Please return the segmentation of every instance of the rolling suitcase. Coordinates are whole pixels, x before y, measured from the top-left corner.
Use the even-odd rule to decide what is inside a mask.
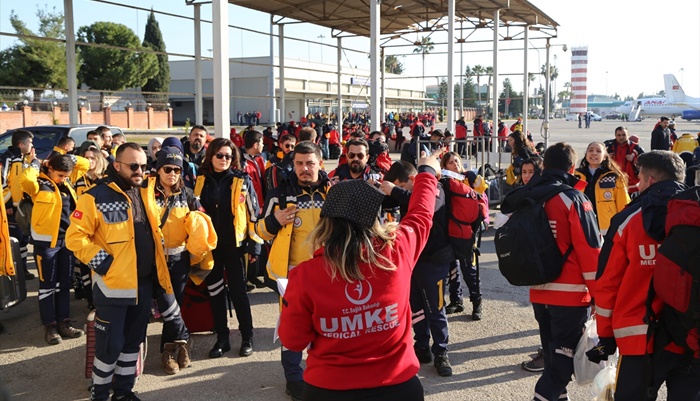
[[[25,268],[22,261],[19,241],[15,237],[10,237],[14,270],[15,275],[0,275],[0,311],[16,305],[25,300],[27,296],[26,284],[24,274]]]
[[[205,282],[198,286],[191,281],[193,280],[188,280],[183,295],[183,301],[181,307],[181,314],[186,326],[190,333],[203,332],[210,332],[214,331],[214,326],[213,315],[211,309],[209,294]]]

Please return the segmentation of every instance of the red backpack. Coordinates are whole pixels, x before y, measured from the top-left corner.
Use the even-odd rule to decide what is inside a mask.
[[[695,187],[673,196],[668,204],[665,224],[667,236],[658,250],[651,288],[647,302],[647,318],[652,328],[663,330],[673,343],[684,348],[688,354],[700,355],[700,248],[698,244],[700,237],[700,187]],[[664,310],[657,316],[653,315],[652,304],[657,296],[664,304]]]
[[[475,239],[475,235],[481,222],[485,217],[483,208],[478,195],[470,186],[459,180],[453,178],[445,177],[440,180],[445,191],[446,197],[446,204],[448,215],[448,235],[455,254],[458,258],[464,258],[469,257]]]

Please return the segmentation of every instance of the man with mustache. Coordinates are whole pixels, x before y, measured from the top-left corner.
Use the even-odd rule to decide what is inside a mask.
[[[208,134],[206,127],[199,125],[194,125],[191,129],[188,138],[183,143],[184,156],[186,161],[194,163],[198,167],[200,166],[202,161],[204,158],[206,150],[205,145]]]
[[[362,139],[351,139],[346,142],[346,149],[347,163],[339,166],[328,175],[333,181],[342,181],[350,179],[358,179],[369,180],[375,174],[379,174],[379,172],[374,170],[368,165],[369,155],[369,146],[366,140]]]
[[[308,247],[306,240],[319,222],[321,209],[325,201],[330,182],[325,172],[321,170],[322,153],[319,147],[310,141],[302,141],[295,146],[293,159],[294,171],[287,180],[268,192],[263,209],[264,216],[257,221],[255,228],[256,234],[266,241],[273,241],[267,266],[267,273],[272,280],[286,279],[289,271],[299,264],[312,258],[313,250]],[[300,365],[303,353],[288,350],[283,347],[281,358],[286,380],[286,392],[295,400],[301,400],[304,387],[303,370]]]
[[[80,196],[66,232],[66,246],[82,262],[92,270],[93,298],[96,312],[95,321],[95,355],[92,379],[91,400],[107,400],[111,389],[113,393],[112,400],[131,401],[139,400],[132,390],[135,383],[136,367],[141,344],[145,339],[152,297],[153,287],[158,284],[169,294],[174,294],[162,245],[163,237],[159,229],[160,215],[153,193],[149,196],[147,187],[141,187],[147,166],[145,153],[137,143],[127,142],[117,149],[114,163],[109,165],[106,178]]]

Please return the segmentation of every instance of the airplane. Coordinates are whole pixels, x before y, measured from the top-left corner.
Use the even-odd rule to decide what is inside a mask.
[[[646,117],[655,117],[666,116],[672,118],[679,116],[683,119],[690,121],[694,119],[700,119],[700,98],[696,98],[687,96],[673,74],[664,74],[665,93],[665,97],[642,97],[634,101],[627,101],[622,105],[616,108],[615,111],[628,115],[630,121],[634,121],[639,120],[642,115]]]

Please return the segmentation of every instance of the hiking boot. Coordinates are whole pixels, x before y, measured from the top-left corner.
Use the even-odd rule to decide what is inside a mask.
[[[192,347],[192,340],[191,338],[187,340],[175,340],[176,348],[176,358],[179,369],[183,369],[190,366],[191,362],[190,352]]]
[[[301,401],[302,399],[303,391],[305,386],[305,381],[287,381],[286,383],[285,394],[290,395],[293,401]]]
[[[72,327],[69,321],[59,322],[57,326],[57,331],[59,335],[63,338],[78,338],[85,334],[83,330]]]
[[[418,359],[421,364],[426,364],[432,362],[432,354],[429,348],[420,347],[414,345],[414,350],[416,355]]]
[[[111,400],[114,401],[142,401],[137,397],[134,392],[130,391],[126,393],[118,396],[114,394],[112,396]]]
[[[460,301],[452,302],[446,306],[445,310],[447,315],[456,313],[460,313],[464,311],[464,305],[462,300],[458,300]]]
[[[250,339],[243,339],[239,352],[240,357],[247,357],[253,354],[253,343],[252,338]]]
[[[55,323],[46,326],[46,330],[45,339],[48,344],[53,345],[57,345],[61,343],[62,339],[58,331],[57,326]]]
[[[473,302],[472,319],[472,320],[477,321],[482,319],[482,303],[481,299],[479,299]]]
[[[450,364],[449,359],[446,352],[435,355],[434,365],[437,369],[438,374],[443,377],[447,377],[452,375],[452,368]]]
[[[174,343],[164,343],[164,349],[161,355],[161,365],[163,369],[166,374],[171,375],[175,374],[179,372],[179,365],[175,357],[178,351],[178,344]]]
[[[544,369],[544,358],[542,354],[538,353],[538,355],[529,361],[522,362],[521,365],[522,369],[531,372],[542,372]]]

